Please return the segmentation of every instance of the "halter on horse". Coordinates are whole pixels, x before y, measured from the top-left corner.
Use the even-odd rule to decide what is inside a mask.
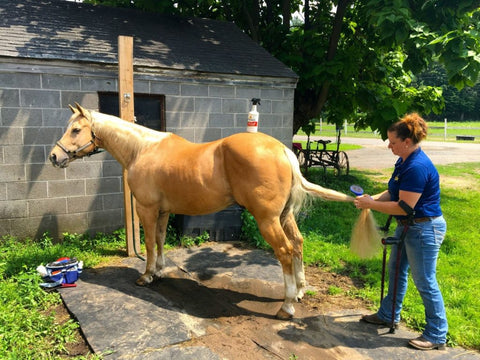
[[[306,284],[303,263],[303,238],[294,219],[307,194],[328,200],[352,202],[353,197],[310,183],[301,175],[298,162],[293,152],[277,140],[263,133],[241,133],[211,142],[199,144],[192,143],[172,133],[155,131],[123,120],[113,116],[86,110],[76,103],[76,108],[70,106],[73,113],[65,133],[52,150],[49,158],[55,167],[67,167],[69,162],[96,152],[101,148],[107,150],[127,171],[127,181],[137,203],[137,212],[144,229],[147,256],[146,269],[137,281],[138,285],[146,285],[153,281],[154,275],[160,275],[165,262],[163,248],[169,214],[201,215],[219,211],[235,203],[245,207],[256,219],[262,236],[272,247],[282,267],[285,285],[285,301],[276,316],[284,319],[293,317],[294,311],[293,303],[303,297]]]

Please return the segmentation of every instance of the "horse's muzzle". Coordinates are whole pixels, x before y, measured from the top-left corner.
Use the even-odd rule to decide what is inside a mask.
[[[53,149],[49,156],[49,160],[50,160],[54,167],[66,168],[68,166],[69,162],[69,158],[62,153],[62,155],[58,156],[56,154],[54,150]]]

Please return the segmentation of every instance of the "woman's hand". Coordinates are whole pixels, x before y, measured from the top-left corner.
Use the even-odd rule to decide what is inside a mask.
[[[359,196],[354,199],[354,205],[359,209],[369,209],[387,214],[393,215],[398,216],[396,215],[402,216],[406,215],[405,211],[399,206],[397,201],[391,201],[389,193],[386,191],[376,195],[371,196],[366,194]],[[420,197],[421,193],[408,192],[400,190],[400,199],[406,202],[409,206],[413,208]]]
[[[369,195],[368,194],[364,194],[355,198],[354,203],[357,209],[367,209],[371,208],[372,204],[375,200]]]

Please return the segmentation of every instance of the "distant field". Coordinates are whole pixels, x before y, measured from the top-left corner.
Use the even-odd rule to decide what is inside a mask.
[[[480,142],[480,122],[455,122],[447,123],[447,128],[445,132],[445,124],[441,122],[430,122],[429,125],[429,132],[430,140],[433,140],[432,136],[441,140],[445,140],[445,133],[446,135],[446,140],[455,140],[457,136],[463,136],[463,135],[475,137],[475,141]]]
[[[428,122],[429,127],[428,140],[449,141],[457,141],[455,136],[471,136],[475,137],[474,142],[480,142],[480,122],[448,122],[446,132],[445,129],[444,122]],[[342,136],[355,137],[371,137],[380,138],[380,135],[370,130],[364,130],[357,132],[354,129],[353,125],[348,124],[346,130],[342,126]],[[318,125],[314,136],[320,136],[331,137],[336,135],[335,129],[335,125],[326,124]],[[303,132],[299,131],[297,135],[305,135]]]

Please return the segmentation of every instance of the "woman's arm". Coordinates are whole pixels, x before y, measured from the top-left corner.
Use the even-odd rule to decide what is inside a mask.
[[[384,192],[374,195],[370,196],[373,197],[371,198],[377,201],[390,201],[391,199],[391,198],[390,194],[388,190],[385,190]]]
[[[407,215],[403,209],[398,205],[398,202],[390,200],[390,195],[388,191],[375,195],[372,198],[368,195],[364,195],[356,198],[354,201],[355,206],[360,209],[370,209],[384,213],[392,215],[397,215],[402,216]],[[399,193],[399,200],[402,200],[406,203],[413,209],[418,201],[421,195],[421,193],[410,192],[401,190]]]

